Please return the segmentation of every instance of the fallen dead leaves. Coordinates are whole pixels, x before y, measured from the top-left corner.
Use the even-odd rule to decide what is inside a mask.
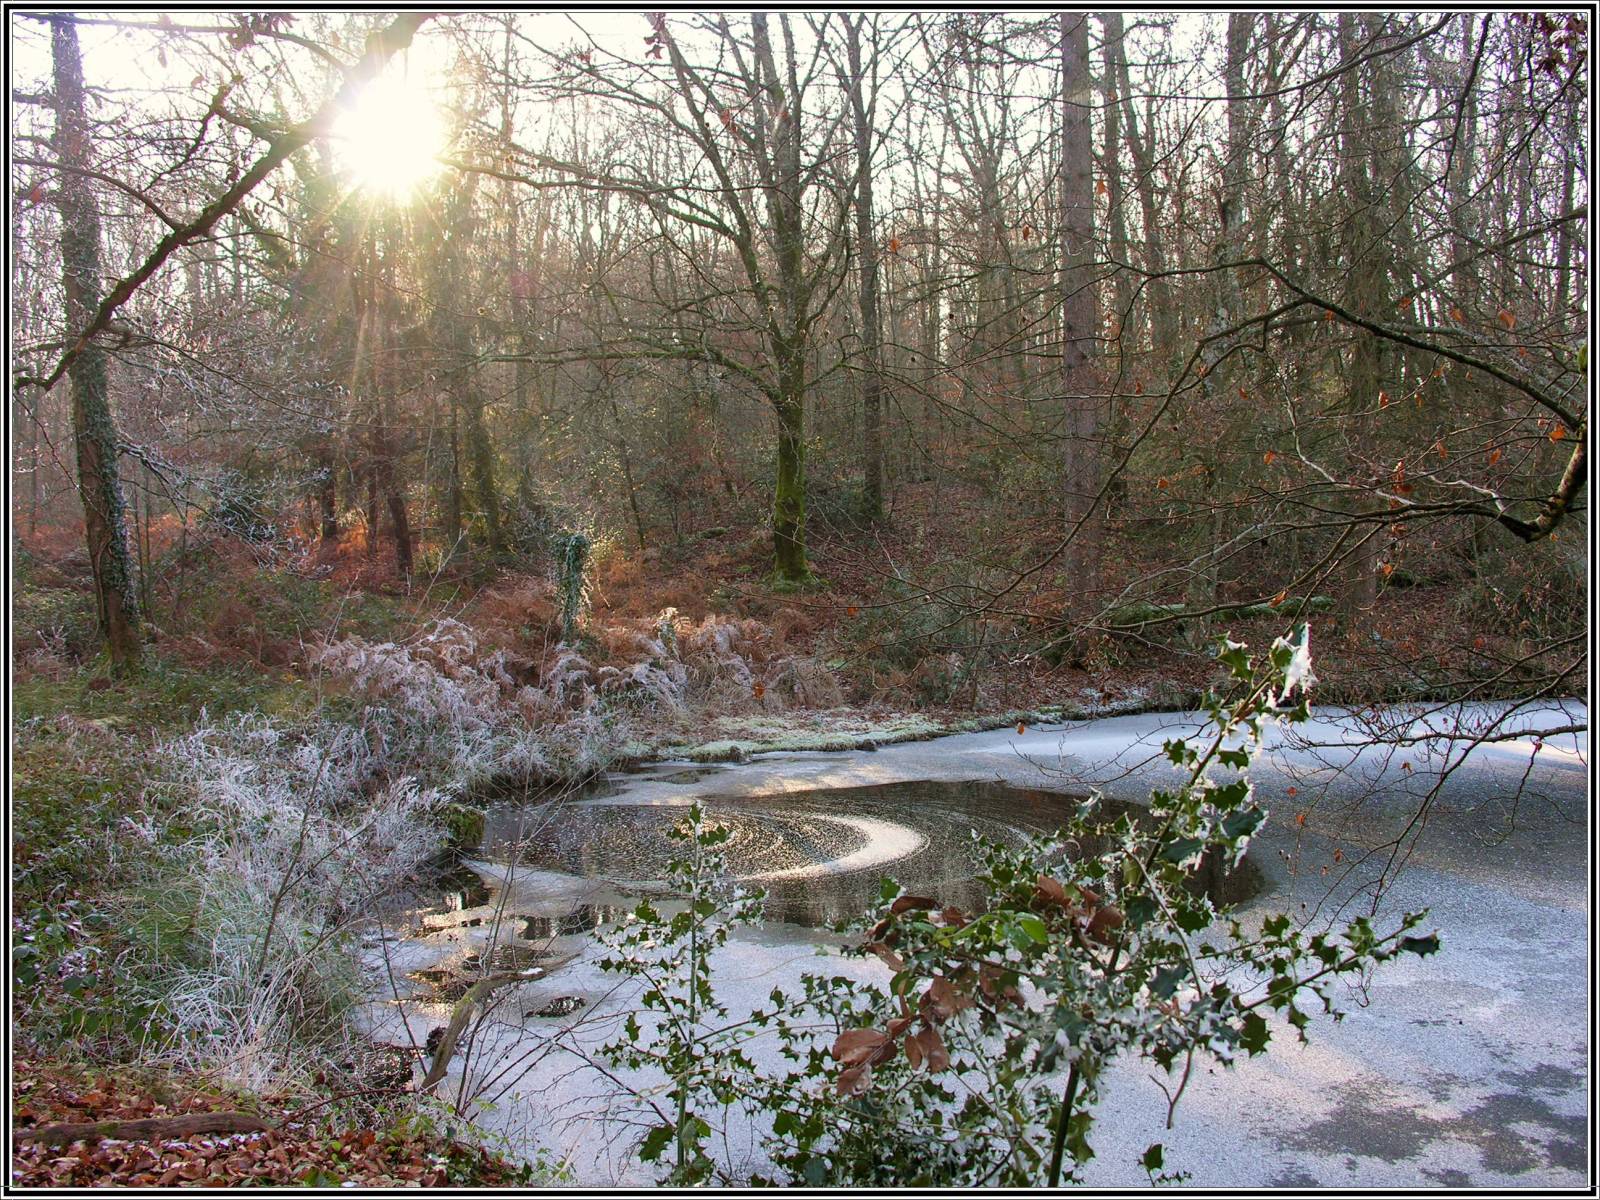
[[[458,1142],[441,1143],[417,1138],[380,1137],[369,1129],[324,1135],[311,1126],[290,1124],[283,1129],[219,1137],[202,1135],[156,1142],[103,1140],[74,1142],[65,1153],[32,1142],[13,1149],[12,1184],[21,1187],[128,1186],[132,1187],[351,1184],[366,1187],[436,1187],[467,1182],[489,1185],[515,1183],[516,1173],[480,1149]]]
[[[432,1135],[341,1128],[312,1119],[283,1121],[278,1128],[228,1134],[205,1133],[124,1140],[94,1135],[62,1145],[17,1138],[25,1131],[59,1123],[104,1123],[209,1113],[237,1107],[237,1099],[202,1094],[161,1102],[140,1087],[130,1091],[110,1079],[91,1081],[88,1086],[47,1066],[20,1058],[15,1065],[11,1186],[16,1187],[203,1187],[301,1184],[373,1187],[508,1186],[523,1182],[523,1172],[478,1147]]]

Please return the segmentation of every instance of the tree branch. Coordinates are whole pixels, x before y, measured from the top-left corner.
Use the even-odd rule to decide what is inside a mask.
[[[298,150],[329,130],[340,109],[358,88],[376,76],[393,55],[405,49],[430,14],[410,12],[398,16],[387,28],[370,36],[363,57],[351,68],[337,93],[312,116],[275,139],[266,153],[253,164],[235,184],[205,207],[193,220],[170,231],[135,270],[117,283],[109,292],[86,328],[67,340],[72,344],[46,376],[17,378],[15,384],[47,391],[71,368],[94,337],[104,331],[114,315],[165,262],[177,249],[206,235],[225,216],[232,212],[261,181]]]

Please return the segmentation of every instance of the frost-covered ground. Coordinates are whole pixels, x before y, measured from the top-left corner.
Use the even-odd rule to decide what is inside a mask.
[[[1571,1187],[1587,1182],[1590,962],[1587,872],[1591,833],[1586,733],[1553,732],[1588,720],[1582,703],[1393,709],[1363,715],[1331,710],[1273,742],[1253,773],[1274,814],[1251,852],[1270,880],[1253,911],[1289,910],[1309,918],[1366,911],[1381,880],[1384,912],[1430,906],[1444,947],[1436,956],[1385,964],[1364,995],[1349,995],[1344,1022],[1314,1021],[1308,1047],[1280,1026],[1267,1056],[1203,1074],[1189,1088],[1170,1131],[1150,1067],[1124,1062],[1109,1074],[1086,1183],[1142,1186],[1138,1157],[1153,1140],[1167,1145],[1167,1165],[1192,1172],[1193,1185],[1222,1187]],[[505,910],[551,917],[549,974],[502,992],[467,1065],[469,1089],[495,1101],[479,1120],[526,1152],[543,1146],[585,1185],[650,1182],[630,1150],[648,1110],[584,1059],[634,1007],[634,987],[598,970],[595,946],[577,930],[604,918],[618,897],[569,877],[523,875],[502,892]],[[670,782],[670,767],[630,779],[603,803],[686,804],[696,794],[755,796],[923,779],[983,779],[1070,790],[1097,783],[1111,795],[1135,800],[1169,777],[1162,740],[1198,729],[1194,714],[1155,714],[949,737],[846,754],[780,754]],[[787,924],[741,933],[719,954],[717,990],[735,1013],[750,1010],[803,969],[879,978],[884,968],[827,952],[826,939]],[[472,950],[493,927],[493,902],[480,925],[458,925],[428,939],[386,943],[404,968]],[[419,1043],[449,1016],[447,1004],[374,1005],[376,1036],[399,1042],[402,1008]],[[760,1170],[760,1131],[736,1121],[717,1145],[735,1171]],[[587,1006],[564,1018],[527,1016],[558,996],[584,996]],[[444,1090],[462,1086],[459,1062]],[[1495,739],[1469,749],[1466,737]]]

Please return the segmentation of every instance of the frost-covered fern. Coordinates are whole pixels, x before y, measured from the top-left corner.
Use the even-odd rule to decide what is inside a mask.
[[[453,620],[439,620],[409,644],[371,643],[355,637],[329,644],[313,652],[312,661],[333,678],[342,680],[368,702],[368,718],[382,731],[389,755],[441,787],[458,792],[487,782],[526,783],[545,777],[592,774],[612,758],[607,742],[625,737],[613,714],[606,713],[597,672],[579,652],[561,646],[531,684],[532,665],[514,663],[503,650],[483,651],[473,630]]]

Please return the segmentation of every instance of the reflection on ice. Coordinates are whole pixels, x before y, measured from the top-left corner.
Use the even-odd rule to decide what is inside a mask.
[[[970,849],[975,834],[1013,844],[1027,833],[1044,833],[1059,826],[1080,797],[984,782],[920,782],[815,790],[762,798],[701,796],[709,818],[731,829],[725,852],[736,879],[768,891],[768,920],[814,927],[865,915],[887,874],[913,890],[938,896],[943,901],[970,906],[978,901]],[[483,846],[483,856],[537,872],[554,871],[605,882],[623,889],[651,890],[664,876],[667,861],[682,848],[666,834],[684,813],[682,806],[592,802],[543,808],[521,820],[496,823],[503,836]],[[1109,817],[1122,810],[1108,803]]]

